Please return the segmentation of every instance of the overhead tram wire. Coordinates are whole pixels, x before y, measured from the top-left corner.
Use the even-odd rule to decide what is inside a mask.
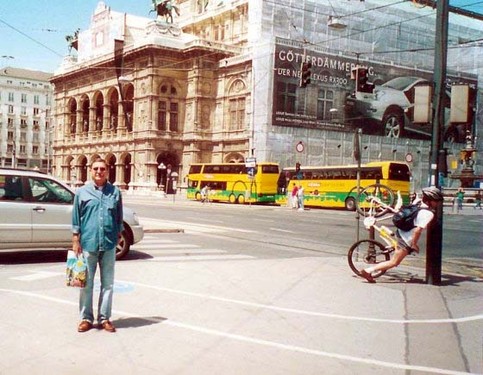
[[[10,28],[24,36],[34,42],[45,48],[56,55],[60,57],[63,57],[63,55],[52,49],[46,45],[31,37],[27,34],[11,25],[5,21],[1,19],[0,18],[0,22],[4,24]]]

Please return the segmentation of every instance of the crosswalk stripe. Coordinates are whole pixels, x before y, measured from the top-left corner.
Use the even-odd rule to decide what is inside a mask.
[[[180,249],[163,249],[162,251],[163,257],[164,255],[183,254],[187,255],[196,254],[207,254],[205,255],[212,254],[227,254],[227,251],[223,250],[211,249],[190,249],[186,250]]]
[[[144,249],[163,249],[184,248],[199,248],[200,246],[192,244],[184,244],[180,243],[168,244],[161,244],[153,243],[145,244],[142,242],[139,243],[134,245],[133,249],[137,250]]]
[[[202,232],[200,233],[213,232],[233,232],[254,233],[254,231],[249,230],[245,230],[237,228],[232,228],[214,225],[199,224],[188,222],[165,220],[155,219],[144,217],[139,218],[141,224],[147,229],[184,229],[186,233],[195,233]]]
[[[33,274],[26,275],[9,278],[12,280],[23,281],[33,281],[45,279],[59,276],[59,273],[57,272],[40,271]]]
[[[255,258],[252,256],[236,254],[225,254],[223,255],[197,255],[189,256],[191,255],[185,256],[170,256],[156,257],[148,259],[146,261],[163,262],[179,261],[200,260],[234,260],[251,259]]]

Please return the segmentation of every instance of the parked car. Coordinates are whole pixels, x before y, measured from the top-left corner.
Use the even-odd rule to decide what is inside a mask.
[[[74,192],[69,186],[52,176],[37,171],[16,169],[0,168],[0,250],[72,248],[71,218],[73,206]],[[124,229],[119,243],[116,250],[116,259],[120,259],[128,253],[131,245],[141,241],[144,235],[143,227],[139,223],[137,216],[131,209],[123,207]]]
[[[382,135],[392,138],[396,138],[418,134],[429,139],[432,134],[432,123],[413,123],[415,90],[416,86],[426,86],[431,84],[427,80],[419,77],[404,76],[395,78],[381,85],[376,85],[372,93],[358,92],[354,95],[349,95],[346,102],[346,117],[357,126],[362,127],[364,132]],[[460,125],[456,126],[449,123],[450,92],[446,92],[445,109],[445,116],[446,120],[444,137],[446,141],[461,142],[465,139],[465,126]]]

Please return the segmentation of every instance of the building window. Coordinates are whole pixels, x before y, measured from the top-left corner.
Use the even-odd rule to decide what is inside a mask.
[[[330,113],[330,109],[333,108],[334,102],[334,92],[331,90],[320,89],[318,92],[317,107],[317,120],[331,120]]]
[[[289,113],[295,113],[296,103],[296,97],[297,85],[295,84],[283,82],[277,82],[277,111]]]
[[[9,92],[8,95],[8,101],[10,102],[14,102],[14,94],[13,92]]]
[[[7,140],[9,141],[13,141],[13,134],[15,134],[11,131],[9,131],[7,135]]]
[[[9,105],[8,108],[8,113],[10,114],[14,114],[14,107],[13,105]]]
[[[40,103],[39,95],[34,95],[34,103],[35,105],[39,105]]]
[[[21,119],[20,122],[21,127],[23,128],[27,127],[27,120],[25,119]]]
[[[241,130],[244,128],[245,118],[245,97],[239,98],[230,99],[229,104],[229,112],[230,126],[230,130]]]
[[[39,116],[40,111],[39,108],[34,107],[33,110],[33,115],[35,116]]]
[[[170,114],[169,112],[170,120],[169,122],[170,126],[170,131],[177,132],[178,130],[178,103],[174,102],[175,103],[170,103]]]
[[[166,121],[167,117],[166,104],[168,104],[164,101],[160,101],[159,103],[158,118],[158,130],[166,130]]]
[[[176,98],[177,94],[177,91],[175,87],[169,87],[164,84],[161,88],[161,97],[166,96],[166,98],[160,98],[158,105],[158,130],[166,131],[167,130],[177,132],[179,127],[179,104]]]
[[[21,95],[21,103],[27,103],[27,94],[23,93]]]
[[[12,118],[8,118],[7,122],[8,126],[9,127],[13,127],[14,125],[14,119]]]
[[[21,115],[27,115],[27,107],[23,106],[21,108]]]
[[[32,148],[32,152],[34,155],[38,155],[39,151],[38,153],[38,146],[33,146]]]

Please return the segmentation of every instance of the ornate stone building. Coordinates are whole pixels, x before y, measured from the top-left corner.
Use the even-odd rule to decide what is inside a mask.
[[[55,86],[56,129],[54,173],[78,186],[87,180],[87,167],[95,157],[100,156],[108,161],[110,168],[110,180],[122,188],[140,188],[155,189],[170,184],[169,177],[171,172],[181,173],[193,162],[227,162],[244,160],[248,150],[250,134],[246,113],[250,112],[251,65],[249,59],[239,58],[228,62],[228,58],[241,55],[247,27],[243,20],[247,7],[246,1],[237,6],[238,17],[231,20],[231,27],[239,42],[228,45],[215,41],[209,41],[184,33],[177,25],[114,12],[101,1],[93,15],[90,29],[80,32],[73,46],[77,51],[77,57],[68,56],[51,81]]]
[[[54,174],[79,185],[87,180],[87,166],[94,157],[102,156],[110,163],[110,180],[125,189],[154,189],[171,184],[168,178],[171,172],[179,173],[181,185],[192,162],[225,162],[242,161],[249,156],[256,156],[257,160],[278,162],[284,167],[298,162],[311,165],[353,164],[353,135],[356,128],[362,128],[362,162],[377,160],[407,160],[410,153],[415,190],[426,184],[429,159],[431,123],[415,124],[410,117],[412,110],[382,103],[377,93],[386,82],[401,77],[413,82],[431,82],[435,40],[435,8],[417,7],[409,2],[391,2],[376,0],[361,2],[317,0],[307,2],[250,0],[178,0],[180,15],[174,17],[174,22],[144,18],[116,12],[100,1],[92,17],[90,27],[78,34],[72,45],[77,54],[67,57],[51,81],[55,86],[55,122],[56,130]],[[466,122],[448,126],[446,149],[455,157],[462,146],[458,141],[456,129],[478,131],[481,127],[481,58],[482,19],[459,15],[450,16],[448,68],[452,75],[447,83],[449,92],[452,84],[469,84],[476,93],[476,101]],[[361,99],[356,95],[350,70],[358,64],[369,67],[369,81],[376,85],[376,92]],[[389,105],[381,118],[368,114],[356,117],[345,112],[351,99],[370,106]],[[312,82],[306,87],[299,86],[302,60],[312,61]],[[414,92],[411,85],[408,91],[398,91],[410,99]],[[296,146],[304,144],[303,152],[296,152]],[[462,43],[473,48],[457,48]],[[393,126],[387,134],[384,129]]]

